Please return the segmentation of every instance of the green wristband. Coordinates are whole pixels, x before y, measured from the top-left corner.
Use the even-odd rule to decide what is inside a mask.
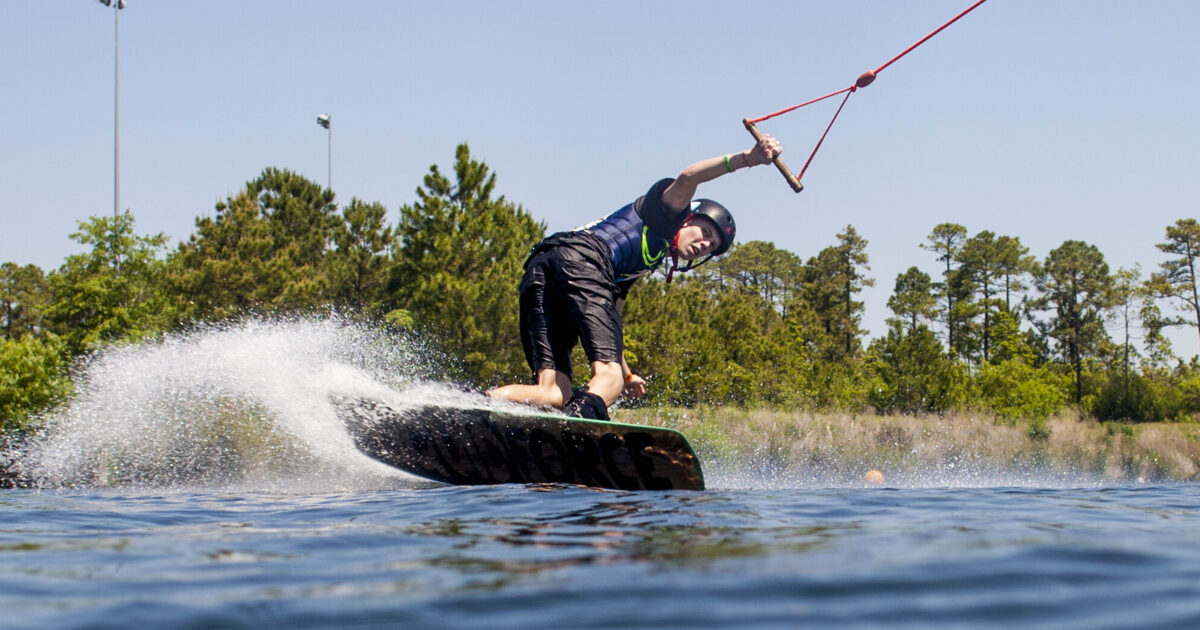
[[[724,163],[725,167],[729,173],[735,172],[732,166],[730,159],[730,154],[726,154],[724,157]]]

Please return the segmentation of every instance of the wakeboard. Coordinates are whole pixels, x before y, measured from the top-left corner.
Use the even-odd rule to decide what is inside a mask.
[[[398,409],[378,400],[359,398],[334,400],[337,411],[360,451],[376,460],[419,477],[448,484],[469,485],[512,483],[563,483],[623,490],[703,490],[705,485],[698,458],[684,436],[671,429],[583,419],[531,411],[527,413],[505,409],[427,405]]]

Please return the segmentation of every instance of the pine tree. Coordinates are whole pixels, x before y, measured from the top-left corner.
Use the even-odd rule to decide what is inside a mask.
[[[1078,241],[1066,241],[1059,248],[1052,250],[1037,271],[1036,284],[1042,295],[1034,304],[1035,309],[1053,311],[1049,320],[1035,323],[1042,332],[1056,341],[1064,361],[1070,366],[1075,378],[1075,403],[1081,402],[1083,394],[1083,365],[1086,360],[1097,356],[1101,347],[1107,340],[1107,333],[1104,327],[1104,315],[1111,303],[1112,279],[1102,253],[1094,246]]]
[[[1004,276],[999,244],[994,233],[984,230],[966,241],[958,254],[961,276],[969,285],[976,296],[975,302],[978,314],[983,318],[978,329],[981,343],[979,349],[984,363],[989,360],[991,348],[992,323],[999,304],[997,297]]]
[[[1018,237],[1000,236],[996,240],[996,246],[998,262],[997,271],[1002,276],[1005,300],[1005,309],[1013,314],[1012,298],[1014,292],[1021,292],[1027,289],[1024,278],[1030,274],[1035,264],[1035,258],[1030,256],[1028,248],[1022,244]]]
[[[220,319],[250,312],[276,312],[314,309],[328,304],[332,291],[324,261],[333,245],[338,219],[332,193],[306,178],[286,170],[266,168],[259,177],[247,183],[245,189],[217,204],[215,216],[197,218],[197,232],[170,257],[171,283],[176,295],[181,298],[180,311],[185,318]]]
[[[487,384],[526,378],[527,374],[518,333],[517,288],[530,247],[542,237],[546,228],[521,207],[506,200],[503,196],[493,197],[497,179],[485,163],[472,160],[468,145],[457,146],[453,183],[433,164],[416,193],[419,201],[402,207],[400,220],[396,228],[397,243],[389,276],[387,306],[408,311],[418,326],[436,333],[452,353],[464,360],[464,377],[473,382]]]
[[[650,382],[645,401],[649,404],[688,406],[720,403],[720,396],[727,391],[727,376],[722,368],[727,362],[729,347],[713,330],[714,312],[718,306],[716,294],[699,274],[681,277],[669,285],[654,277],[642,280],[630,291],[623,313],[626,358],[635,372],[649,378]]]
[[[1170,339],[1162,332],[1170,326],[1170,322],[1163,316],[1159,307],[1151,294],[1147,293],[1142,296],[1141,305],[1138,312],[1144,333],[1143,342],[1146,354],[1146,361],[1143,370],[1155,373],[1165,371],[1170,362],[1178,359],[1172,349]]]
[[[1132,356],[1134,352],[1130,331],[1134,316],[1134,309],[1136,302],[1143,292],[1140,276],[1140,268],[1135,266],[1134,269],[1119,269],[1113,277],[1111,303],[1118,321],[1122,327],[1123,339],[1120,349],[1120,369],[1125,396],[1128,396],[1131,371]]]
[[[1167,242],[1157,244],[1158,250],[1176,257],[1160,263],[1160,272],[1152,275],[1148,285],[1158,296],[1175,300],[1182,308],[1190,311],[1195,316],[1190,322],[1182,318],[1167,320],[1170,325],[1195,325],[1200,334],[1200,287],[1197,282],[1196,269],[1197,260],[1200,256],[1200,224],[1194,219],[1181,219],[1166,229]]]
[[[847,226],[844,232],[838,235],[839,244],[824,249],[806,263],[803,296],[815,312],[830,342],[823,352],[826,359],[836,361],[855,356],[861,348],[860,339],[864,332],[861,326],[863,304],[853,298],[866,287],[873,286],[875,281],[863,275],[863,270],[869,269],[866,249],[867,241],[859,236],[853,226]]]
[[[920,247],[935,253],[938,261],[945,263],[942,282],[935,286],[946,303],[943,311],[947,337],[947,346],[953,353],[959,341],[958,332],[960,319],[957,314],[956,299],[961,293],[957,271],[952,265],[957,262],[959,251],[967,237],[967,230],[964,226],[953,223],[943,223],[936,226]]]
[[[788,251],[779,249],[772,243],[761,241],[752,241],[733,247],[727,254],[716,261],[696,274],[695,278],[702,280],[711,279],[708,283],[715,293],[724,287],[756,294],[780,311],[781,315],[787,317],[787,306],[799,292],[803,273],[803,264],[800,258]]]
[[[335,247],[322,263],[330,282],[330,296],[336,305],[347,307],[356,312],[361,312],[382,301],[387,284],[391,245],[394,238],[393,227],[386,225],[386,208],[378,203],[368,204],[353,198],[349,205],[343,209],[341,219],[335,226],[333,237]]]
[[[936,335],[923,323],[910,330],[905,330],[901,319],[891,319],[887,334],[871,342],[869,364],[880,385],[870,390],[869,399],[878,411],[908,414],[919,413],[942,413],[962,402],[963,367],[947,357]]]
[[[886,304],[894,313],[896,319],[907,324],[909,333],[913,332],[921,325],[932,321],[937,315],[937,299],[933,293],[933,284],[930,276],[914,266],[902,273],[897,275],[893,293]]]

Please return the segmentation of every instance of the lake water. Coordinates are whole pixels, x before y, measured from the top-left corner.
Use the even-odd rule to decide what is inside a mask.
[[[1190,485],[1090,488],[719,489],[702,492],[632,493],[565,487],[508,486],[417,488],[312,494],[285,494],[226,489],[179,491],[5,491],[0,494],[0,626],[18,628],[304,628],[395,627],[423,628],[754,627],[1200,628],[1200,489]]]
[[[633,493],[558,486],[441,487],[415,481],[359,454],[327,403],[331,395],[377,396],[392,404],[444,402],[470,396],[436,384],[436,357],[408,341],[334,320],[248,323],[173,337],[160,343],[112,350],[81,366],[72,405],[45,418],[46,432],[16,455],[17,468],[43,485],[41,490],[0,490],[0,628],[512,628],[743,627],[1200,628],[1200,484],[1109,485],[1102,479],[1026,470],[995,470],[953,461],[938,470],[886,472],[893,487],[866,487],[837,471],[787,470],[778,463],[703,458],[709,491]]]

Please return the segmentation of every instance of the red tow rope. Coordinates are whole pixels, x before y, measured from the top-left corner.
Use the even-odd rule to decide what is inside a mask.
[[[848,99],[850,95],[860,88],[865,88],[873,82],[879,73],[985,2],[987,0],[979,0],[972,5],[876,69],[867,71],[860,75],[852,85],[820,97],[753,119],[746,119],[742,122],[756,139],[760,137],[755,124],[844,93],[844,98],[804,165],[798,177],[794,177],[783,162],[776,158],[775,163],[797,193],[804,189],[800,182]]]

